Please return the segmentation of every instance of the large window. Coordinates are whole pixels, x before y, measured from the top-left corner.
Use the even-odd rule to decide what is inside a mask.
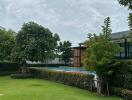
[[[132,44],[125,41],[124,43],[117,43],[121,46],[119,47],[122,47],[122,51],[114,56],[116,56],[116,58],[123,59],[132,59]]]

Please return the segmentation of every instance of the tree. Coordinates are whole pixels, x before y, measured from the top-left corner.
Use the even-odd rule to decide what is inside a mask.
[[[109,66],[110,63],[112,63],[115,57],[115,54],[119,52],[120,51],[120,47],[116,44],[111,41],[111,33],[112,31],[110,27],[110,19],[111,18],[107,17],[104,22],[104,26],[102,26],[103,30],[102,28],[102,33],[98,34],[100,35],[98,36],[95,34],[90,34],[88,35],[88,39],[86,43],[87,48],[86,52],[85,65],[86,69],[89,70],[96,71],[96,73],[98,76],[98,85],[97,89],[98,93],[102,93],[103,87],[104,84],[107,79],[106,80],[106,76],[110,74],[111,70],[110,72],[108,65]]]
[[[128,10],[132,10],[132,0],[118,0],[118,2],[122,5],[129,8],[128,9]],[[132,31],[132,13],[129,13],[128,21],[128,25],[131,31]],[[132,33],[129,34],[132,36]]]
[[[69,41],[63,41],[65,42],[60,42],[60,44],[58,48],[60,53],[62,54],[60,56],[61,58],[65,63],[66,64],[71,62],[72,54],[71,44],[72,45]]]
[[[15,57],[15,60],[19,61],[24,64],[25,64],[25,61],[36,61],[36,62],[38,61],[45,62],[49,59],[54,58],[55,49],[57,45],[57,43],[59,40],[59,36],[57,34],[53,34],[49,29],[43,27],[43,26],[36,24],[38,23],[32,22],[27,22],[29,23],[24,23],[21,29],[18,33],[16,37],[16,49],[15,47],[13,56]]]
[[[131,31],[132,31],[132,13],[129,13],[128,21],[128,25]]]
[[[14,46],[15,42],[14,32],[15,34],[15,32],[10,30],[6,30],[5,28],[0,27],[0,60],[2,61],[6,60],[7,61],[11,60],[11,55],[12,49],[13,49],[15,45]]]
[[[122,5],[126,7],[128,7],[129,10],[132,10],[132,0],[118,0],[118,2]]]

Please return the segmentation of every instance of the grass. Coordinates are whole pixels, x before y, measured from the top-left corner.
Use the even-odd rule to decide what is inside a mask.
[[[12,79],[8,76],[3,76],[5,77],[0,77],[0,100],[120,100],[120,98],[116,97],[108,97],[100,96],[95,93],[88,92],[88,91],[76,88],[69,86],[48,81],[39,79]]]

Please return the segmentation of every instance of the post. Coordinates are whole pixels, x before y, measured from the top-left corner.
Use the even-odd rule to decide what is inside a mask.
[[[124,42],[125,48],[125,58],[127,59],[128,58],[127,55],[127,39],[125,37],[124,41],[125,39],[125,44]]]

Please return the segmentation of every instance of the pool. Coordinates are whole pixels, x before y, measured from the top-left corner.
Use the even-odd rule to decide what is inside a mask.
[[[45,67],[45,69],[58,71],[71,72],[76,72],[80,73],[89,74],[96,75],[96,73],[91,71],[86,71],[84,67],[70,67],[64,66],[60,66],[58,67]]]

